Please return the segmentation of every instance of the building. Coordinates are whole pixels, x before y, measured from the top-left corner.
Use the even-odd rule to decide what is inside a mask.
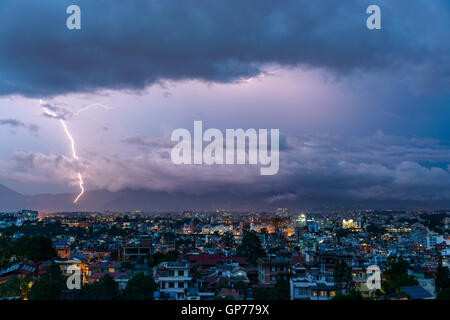
[[[61,259],[67,259],[70,257],[71,253],[71,246],[69,242],[54,242],[53,245],[57,253],[57,256]]]
[[[38,211],[28,210],[21,210],[21,211],[16,213],[15,216],[18,220],[19,219],[23,221],[36,221],[38,216]]]
[[[186,261],[178,261],[176,262],[164,262],[159,265],[156,270],[154,277],[155,281],[157,282],[160,294],[163,293],[175,297],[176,300],[185,300],[187,292],[189,288],[189,284],[192,279],[189,275],[189,263]]]
[[[72,270],[79,270],[81,278],[81,283],[86,283],[88,275],[88,266],[84,262],[77,258],[71,258],[73,259],[57,260],[55,261],[59,266],[62,273],[65,277],[71,276],[75,272]]]
[[[130,242],[126,245],[121,248],[121,255],[122,261],[133,260],[138,260],[147,258],[147,256],[153,253],[152,242],[150,238],[146,237],[142,237]]]
[[[290,257],[279,257],[275,255],[270,255],[267,257],[257,259],[257,264],[258,280],[260,284],[276,284],[278,279],[287,279],[290,272]]]
[[[289,212],[287,208],[278,208],[276,211],[276,215],[280,217],[285,217],[289,216]]]
[[[305,214],[302,214],[298,216],[296,220],[296,227],[300,227],[301,228],[306,227],[307,223],[306,217]]]
[[[89,268],[89,274],[96,273],[116,273],[121,271],[121,262],[109,261],[104,260],[106,261],[97,262],[89,265],[88,270]]]
[[[444,241],[443,237],[433,233],[426,235],[426,249],[429,250],[434,249],[437,244],[440,244],[444,242]]]
[[[342,221],[342,225],[343,229],[356,229],[361,227],[360,222],[356,221],[352,220],[354,219],[348,219],[350,220],[343,219]]]
[[[293,278],[290,279],[290,300],[329,300],[336,296],[336,292],[334,288],[334,282],[324,276],[318,277],[314,277],[311,275],[306,274],[302,275],[298,274]]]
[[[317,222],[313,219],[309,220],[308,219],[307,224],[308,232],[318,232],[318,226]]]

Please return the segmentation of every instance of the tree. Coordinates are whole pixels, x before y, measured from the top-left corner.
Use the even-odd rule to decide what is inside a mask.
[[[237,254],[239,256],[243,256],[251,263],[255,264],[257,259],[266,255],[261,245],[261,243],[256,233],[252,231],[250,232],[245,232],[243,238],[241,245],[238,247]]]
[[[256,300],[269,300],[270,293],[270,289],[264,288],[255,288],[253,291],[253,299]]]
[[[124,294],[125,298],[135,300],[149,300],[153,299],[153,293],[158,288],[157,284],[151,276],[147,276],[140,272],[135,275],[128,282]]]
[[[253,300],[290,300],[290,285],[288,279],[278,279],[276,284],[274,288],[268,289],[270,288],[255,288],[253,291]]]
[[[363,300],[363,298],[361,292],[356,290],[351,290],[348,294],[344,295],[345,294],[338,294],[331,300]]]
[[[114,300],[119,298],[119,293],[118,286],[116,282],[109,274],[105,274],[99,281],[84,286],[80,292],[80,296],[79,297],[83,300]]]
[[[400,290],[400,287],[407,286],[411,286],[418,285],[418,282],[413,277],[408,275],[408,268],[409,264],[402,257],[390,256],[387,262],[386,271],[382,275],[385,280],[382,285],[383,291],[387,294],[401,291]]]
[[[437,290],[441,290],[446,289],[450,287],[449,273],[449,269],[448,268],[443,266],[442,263],[442,259],[440,259],[438,264],[437,271],[436,282],[436,286]]]
[[[447,289],[444,289],[440,291],[439,292],[437,296],[437,300],[450,300],[450,288],[445,288]]]
[[[366,229],[368,233],[372,233],[380,235],[385,233],[385,228],[374,224],[370,224]]]
[[[161,263],[162,262],[173,262],[178,260],[179,253],[175,250],[171,250],[166,253],[162,253],[158,252],[152,255],[148,255],[147,257],[149,266],[153,267]]]
[[[344,291],[349,292],[354,289],[354,283],[352,277],[352,270],[351,266],[348,266],[345,261],[340,259],[341,260],[338,260],[333,272],[335,287],[336,290],[338,294],[342,294]]]
[[[47,270],[36,283],[32,286],[30,293],[30,300],[56,300],[60,299],[61,292],[65,287],[65,279],[63,276],[59,267],[55,262],[49,266]]]
[[[0,297],[22,296],[26,296],[29,290],[28,283],[29,285],[30,279],[27,277],[21,278],[17,277],[13,277],[0,285]]]
[[[227,232],[223,234],[221,241],[225,250],[229,251],[230,250],[233,248],[234,248],[235,244],[234,238],[232,233],[231,232]]]
[[[273,291],[271,291],[271,298],[274,300],[289,300],[290,298],[290,286],[289,279],[284,279],[278,278],[277,282]]]
[[[17,240],[12,243],[10,251],[16,255],[23,258],[28,258],[34,261],[38,261],[49,260],[57,256],[57,254],[53,246],[51,239],[46,236],[38,236],[34,237],[23,237]]]

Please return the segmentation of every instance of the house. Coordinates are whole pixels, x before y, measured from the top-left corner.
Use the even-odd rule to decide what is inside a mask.
[[[295,277],[290,279],[290,300],[329,300],[336,296],[336,292],[334,288],[334,282],[329,278],[323,276],[316,278],[311,275],[303,275],[298,275]]]
[[[196,287],[191,287],[193,288],[189,288],[186,296],[186,300],[212,300],[214,297],[215,296],[214,292],[206,292],[198,291],[200,290]]]
[[[159,291],[161,293],[170,294],[178,300],[184,300],[189,286],[189,284],[192,279],[189,275],[189,263],[186,261],[179,261],[175,262],[164,262],[157,266],[154,278],[158,285]]]
[[[75,272],[72,270],[77,270],[77,268],[80,272],[81,278],[82,283],[85,283],[87,281],[88,271],[88,267],[86,263],[85,263],[81,260],[77,258],[70,258],[72,259],[56,260],[55,261],[59,266],[63,275],[65,276],[69,276],[73,274]]]
[[[269,255],[268,257],[260,258],[257,261],[258,282],[261,284],[276,284],[278,279],[287,279],[290,272],[290,267],[291,259],[287,257],[279,257],[275,255]]]
[[[153,253],[152,241],[150,237],[142,237],[133,241],[132,241],[125,245],[121,249],[121,255],[122,261],[132,260],[136,260],[145,259],[149,255]]]
[[[67,259],[70,257],[71,253],[71,246],[69,242],[54,242],[53,245],[57,253],[57,256],[61,259]]]
[[[32,261],[26,259],[22,262],[14,264],[6,269],[0,270],[0,284],[3,283],[12,278],[17,277],[23,278],[29,276],[34,276],[37,274],[37,270],[38,270],[36,266]]]
[[[121,270],[121,263],[119,262],[105,260],[103,261],[94,263],[89,265],[88,269],[90,274],[93,273],[111,273],[120,272]]]

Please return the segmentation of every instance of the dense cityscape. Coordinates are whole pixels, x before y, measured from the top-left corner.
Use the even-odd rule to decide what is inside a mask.
[[[274,212],[252,212],[242,213],[222,211],[210,212],[191,211],[164,213],[129,212],[125,213],[102,212],[80,212],[45,214],[29,210],[0,214],[0,300],[113,300],[117,299],[160,300],[326,300],[334,299],[372,300],[450,299],[449,267],[450,263],[450,211],[409,211],[295,212],[281,207]],[[371,268],[378,269],[379,273],[371,272]]]

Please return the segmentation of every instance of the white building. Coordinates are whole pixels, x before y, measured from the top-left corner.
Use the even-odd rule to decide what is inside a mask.
[[[189,275],[189,263],[185,261],[178,261],[176,262],[163,262],[158,266],[154,275],[154,278],[158,285],[160,293],[164,293],[173,295],[177,300],[184,300],[189,287],[189,284],[192,279]]]
[[[290,300],[329,300],[336,296],[336,292],[334,288],[334,282],[324,276],[314,277],[311,275],[298,275],[295,277],[290,279]]]
[[[428,250],[432,249],[438,244],[442,244],[444,241],[443,236],[442,236],[435,234],[428,234],[426,237],[426,249]]]

